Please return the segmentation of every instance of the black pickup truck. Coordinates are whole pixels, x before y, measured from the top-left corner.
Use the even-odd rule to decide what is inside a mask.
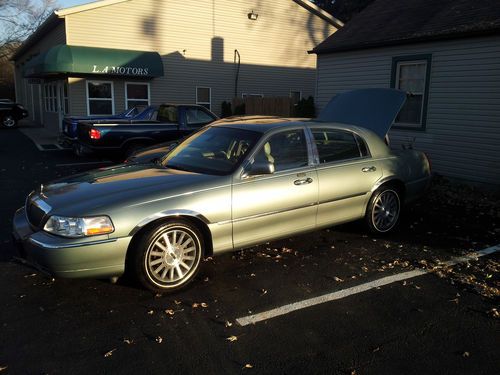
[[[138,120],[130,119],[116,120],[82,121],[78,123],[78,144],[75,153],[80,154],[92,152],[107,156],[118,158],[130,155],[139,149],[162,142],[173,141],[182,138],[209,123],[219,118],[206,108],[198,105],[164,104],[159,106],[157,113],[153,115],[151,120]]]

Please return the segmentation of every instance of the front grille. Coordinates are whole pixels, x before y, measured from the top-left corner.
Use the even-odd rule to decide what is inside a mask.
[[[43,201],[40,198],[31,196],[27,199],[25,208],[27,217],[30,224],[34,227],[39,228],[42,226],[47,213],[52,209]]]

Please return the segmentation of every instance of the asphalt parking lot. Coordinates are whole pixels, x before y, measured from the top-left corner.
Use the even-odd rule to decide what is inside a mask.
[[[77,159],[66,151],[40,151],[18,130],[0,131],[0,374],[177,373],[244,373],[275,374],[316,373],[339,374],[494,374],[500,371],[499,327],[500,297],[500,206],[498,194],[484,193],[438,179],[425,199],[407,209],[397,231],[384,237],[371,236],[360,222],[283,240],[207,260],[196,280],[189,289],[173,295],[154,295],[123,279],[113,285],[107,280],[54,280],[14,260],[15,252],[10,240],[11,217],[33,187],[42,182],[97,166],[95,158]],[[403,274],[414,271],[415,276],[378,286],[378,280]],[[476,251],[490,249],[479,258]],[[323,295],[327,302],[315,304]],[[252,322],[256,316],[264,319]],[[457,264],[446,265],[451,260]]]

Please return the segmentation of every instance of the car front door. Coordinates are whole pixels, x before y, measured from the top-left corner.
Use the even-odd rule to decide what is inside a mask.
[[[318,196],[318,183],[317,174],[312,161],[304,129],[281,130],[265,138],[250,159],[249,168],[256,163],[262,163],[274,166],[274,173],[247,177],[243,174],[237,177],[233,183],[232,206],[233,232],[233,242],[235,247],[239,248],[274,239],[291,235],[314,228],[316,215]]]
[[[382,176],[382,172],[377,161],[371,158],[365,142],[360,136],[352,132],[324,127],[313,127],[311,130],[317,152],[318,162],[317,171],[319,183],[319,201],[317,219],[317,226],[323,226],[336,224],[353,220],[363,216],[366,203],[373,187]]]

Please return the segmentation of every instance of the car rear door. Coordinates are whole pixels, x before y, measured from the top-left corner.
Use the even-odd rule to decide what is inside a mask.
[[[317,226],[325,226],[345,222],[361,218],[364,214],[366,203],[371,193],[371,189],[382,176],[382,172],[378,161],[372,159],[365,142],[359,135],[350,131],[336,129],[326,126],[310,127],[317,153],[317,173],[319,184],[319,200],[317,218]]]
[[[318,196],[318,183],[317,174],[309,150],[310,148],[303,128],[282,130],[267,137],[261,142],[256,153],[250,158],[254,163],[260,160],[273,164],[275,168],[274,174],[248,177],[242,177],[233,183],[232,206],[233,230],[233,242],[235,247],[243,247],[270,240],[294,234],[314,228],[316,215]]]

